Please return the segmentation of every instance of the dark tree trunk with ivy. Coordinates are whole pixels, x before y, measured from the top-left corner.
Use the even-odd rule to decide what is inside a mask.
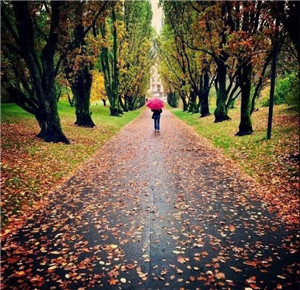
[[[215,117],[215,122],[222,122],[230,119],[228,115],[228,111],[226,107],[226,104],[228,96],[226,89],[226,65],[224,61],[220,59],[216,61],[217,65],[217,76],[215,82],[216,82],[217,100],[217,108],[216,108],[214,113]]]
[[[197,102],[196,104],[197,98],[197,91],[193,90],[191,90],[190,93],[190,95],[188,107],[188,112],[195,113],[198,111],[197,106]]]

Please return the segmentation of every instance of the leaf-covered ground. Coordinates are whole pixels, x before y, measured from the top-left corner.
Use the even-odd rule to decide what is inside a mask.
[[[92,105],[91,109],[93,113],[92,117],[97,126],[92,129],[84,128],[74,125],[75,116],[74,109],[67,103],[59,102],[59,108],[63,130],[70,141],[71,145],[48,143],[42,141],[35,137],[39,130],[37,123],[34,117],[13,104],[2,104],[1,129],[1,216],[2,229],[8,222],[21,222],[26,218],[27,212],[39,206],[39,202],[55,184],[62,182],[77,168],[79,164],[93,155],[100,146],[110,138],[122,127],[138,115],[140,110],[124,114],[121,118],[109,117],[109,107]]]
[[[146,109],[143,114],[107,143],[72,177],[44,199],[43,205],[29,216],[27,222],[18,230],[7,231],[2,240],[2,289],[206,289],[299,289],[299,234],[296,230],[286,229],[282,221],[268,211],[268,204],[261,201],[260,194],[262,187],[245,174],[220,152],[199,136],[189,127],[177,119],[168,111],[163,111],[161,134],[154,133],[150,112]]]
[[[192,125],[197,132],[209,140],[217,147],[222,148],[224,153],[232,159],[246,171],[250,175],[256,179],[264,188],[260,197],[269,204],[269,209],[275,212],[290,227],[299,228],[299,113],[285,105],[274,106],[274,111],[272,131],[272,136],[271,140],[266,140],[266,132],[268,117],[268,108],[262,107],[252,115],[252,119],[254,131],[254,135],[239,137],[235,136],[239,125],[240,115],[240,109],[236,108],[229,111],[229,114],[232,120],[220,123],[214,123],[214,115],[200,119],[198,114],[192,114],[184,112],[180,109],[173,110],[175,114],[190,125]]]

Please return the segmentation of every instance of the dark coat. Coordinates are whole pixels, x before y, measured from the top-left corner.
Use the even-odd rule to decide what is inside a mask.
[[[151,111],[153,112],[152,119],[156,118],[160,118],[160,114],[162,113],[162,109],[158,110],[153,110]]]

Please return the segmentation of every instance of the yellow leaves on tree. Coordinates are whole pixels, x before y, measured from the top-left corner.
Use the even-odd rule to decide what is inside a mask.
[[[92,72],[93,79],[91,91],[90,101],[92,102],[96,102],[101,100],[105,100],[107,101],[108,99],[105,88],[104,79],[104,77],[102,73],[98,71],[94,70]]]

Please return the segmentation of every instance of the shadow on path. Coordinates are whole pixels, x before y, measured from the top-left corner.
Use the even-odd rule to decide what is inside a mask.
[[[160,133],[154,133],[150,110],[145,110],[142,115],[128,125],[117,135],[102,147],[97,154],[53,194],[47,207],[35,213],[17,233],[2,240],[2,289],[194,289],[280,289],[298,289],[300,284],[298,249],[299,233],[285,230],[284,225],[256,197],[257,184],[217,150],[213,148],[167,110],[162,113]]]

